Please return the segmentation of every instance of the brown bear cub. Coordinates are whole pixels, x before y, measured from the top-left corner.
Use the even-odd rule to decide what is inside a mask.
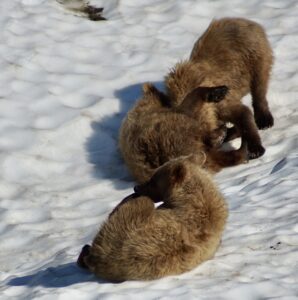
[[[135,107],[129,112],[123,122],[120,130],[119,143],[120,150],[127,165],[130,171],[136,180],[141,183],[150,179],[156,169],[167,161],[180,156],[193,154],[204,152],[206,156],[204,167],[213,172],[218,172],[223,168],[243,163],[247,161],[247,151],[244,142],[240,149],[227,152],[222,151],[218,148],[225,137],[226,132],[224,124],[218,119],[216,106],[224,99],[228,91],[227,87],[223,86],[210,88],[200,87],[193,90],[188,94],[184,98],[180,105],[173,107],[168,107],[168,98],[153,86],[149,84],[145,84],[143,88],[144,92],[142,99],[136,103]]]
[[[224,122],[230,122],[235,125],[234,134],[242,136],[247,142],[249,157],[254,158],[262,156],[265,151],[262,145],[258,130],[273,126],[274,120],[268,106],[266,96],[273,59],[272,51],[264,30],[259,24],[249,20],[237,18],[225,18],[218,20],[213,20],[205,32],[194,45],[189,60],[176,65],[174,69],[166,76],[165,80],[169,105],[176,108],[183,102],[186,95],[199,86],[214,86],[225,85],[229,87],[229,92],[224,101],[219,102],[217,113],[220,120]],[[240,102],[242,97],[251,92],[254,116],[249,108]],[[205,114],[201,111],[198,118],[202,118]]]
[[[205,261],[213,257],[219,245],[228,215],[226,204],[222,196],[213,182],[211,176],[204,170],[200,166],[205,158],[204,155],[191,155],[169,161],[159,168],[148,182],[135,187],[135,193],[122,201],[111,214],[106,222],[102,225],[91,246],[84,246],[78,260],[79,266],[86,268],[100,278],[113,281],[136,280],[151,280],[188,271]],[[163,201],[163,204],[155,209],[154,203]]]

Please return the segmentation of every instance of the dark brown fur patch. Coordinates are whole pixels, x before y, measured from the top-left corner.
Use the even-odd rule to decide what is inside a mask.
[[[173,170],[172,174],[172,178],[173,184],[178,184],[178,185],[182,183],[186,175],[186,171],[185,167],[181,164],[182,165],[177,165]]]

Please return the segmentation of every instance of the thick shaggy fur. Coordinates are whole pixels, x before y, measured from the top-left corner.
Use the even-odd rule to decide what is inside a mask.
[[[229,87],[229,92],[225,100],[219,103],[217,113],[220,120],[233,123],[239,131],[240,135],[247,141],[250,158],[256,158],[264,154],[265,150],[262,145],[260,137],[257,129],[263,129],[273,126],[274,121],[269,109],[266,95],[271,68],[273,61],[272,51],[263,28],[258,24],[250,20],[235,18],[224,18],[222,19],[213,21],[205,32],[194,45],[189,60],[176,65],[172,72],[165,78],[166,87],[170,105],[174,107],[179,105],[188,93],[199,86],[214,86],[225,85]],[[254,114],[254,119],[251,110],[240,102],[243,96],[251,91]],[[199,117],[205,116],[210,117],[201,111]]]
[[[87,268],[99,277],[113,281],[136,280],[152,280],[165,276],[179,274],[191,270],[199,264],[213,257],[219,245],[228,214],[225,202],[208,173],[199,167],[202,157],[192,156],[180,158],[171,161],[159,168],[150,181],[134,188],[139,196],[134,195],[125,199],[113,212],[97,234],[91,246],[86,245],[83,249],[78,261],[79,265]],[[163,204],[156,209],[153,202],[159,202],[163,200]]]
[[[144,84],[144,96],[127,115],[122,124],[120,131],[119,142],[119,146],[125,161],[129,169],[136,180],[141,183],[147,181],[153,174],[156,169],[167,161],[180,156],[204,152],[207,158],[204,167],[213,172],[218,172],[224,167],[233,166],[247,161],[247,152],[244,143],[239,150],[224,152],[218,149],[218,145],[220,145],[225,136],[225,131],[220,123],[216,114],[216,102],[225,101],[224,98],[227,92],[227,87],[204,88],[199,87],[186,96],[182,103],[176,107],[172,108],[167,107],[167,97],[160,92],[152,85]],[[200,115],[201,109],[205,112]]]

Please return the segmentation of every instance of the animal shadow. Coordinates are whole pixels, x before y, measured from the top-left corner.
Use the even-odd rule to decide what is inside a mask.
[[[103,118],[99,121],[94,121],[90,124],[93,131],[91,135],[87,140],[85,144],[85,150],[86,148],[88,162],[93,165],[93,174],[95,178],[102,179],[110,179],[116,189],[125,189],[131,186],[133,179],[129,173],[121,156],[118,146],[118,136],[120,127],[123,119],[134,104],[142,95],[142,86],[145,82],[134,84],[115,91],[115,96],[119,101],[120,107],[119,112],[116,113]],[[162,82],[152,82],[159,89],[163,90],[164,87]]]
[[[86,282],[97,282],[103,284],[108,282],[97,278],[92,274],[80,268],[74,263],[69,263],[61,265],[54,267],[49,267],[45,269],[40,270],[33,274],[20,277],[15,277],[9,280],[5,285],[12,286],[24,286],[33,287],[40,286],[48,288],[60,288],[70,286],[74,284]]]

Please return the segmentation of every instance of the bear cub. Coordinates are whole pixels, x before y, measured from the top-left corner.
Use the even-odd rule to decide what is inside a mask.
[[[116,207],[107,220],[101,227],[91,246],[87,245],[84,246],[78,260],[79,266],[86,268],[101,278],[116,282],[127,280],[152,280],[166,276],[178,274],[191,270],[201,263],[213,257],[220,243],[228,214],[227,207],[224,199],[213,182],[210,174],[200,167],[204,163],[205,155],[191,155],[171,160],[159,168],[148,182],[135,187],[135,194],[126,198]],[[164,202],[155,209],[154,203]]]
[[[228,139],[240,136],[247,141],[250,160],[262,156],[266,150],[262,145],[258,130],[273,126],[274,120],[269,108],[266,96],[273,60],[273,53],[265,32],[261,25],[250,20],[238,18],[224,18],[212,21],[207,29],[194,45],[189,59],[176,65],[172,71],[166,76],[165,81],[169,106],[178,107],[183,101],[186,95],[199,86],[212,86],[225,85],[229,87],[229,92],[224,101],[218,103],[217,116],[223,122],[231,122],[236,126],[228,133]],[[250,92],[252,96],[253,115],[250,109],[241,103],[241,99]],[[202,118],[205,114],[201,111],[198,118]]]
[[[217,118],[217,105],[224,101],[228,91],[227,86],[205,87],[200,87],[196,88],[186,95],[181,103],[173,108],[168,106],[168,98],[151,84],[145,84],[143,87],[143,96],[128,113],[121,126],[119,137],[119,147],[125,162],[133,176],[140,184],[150,179],[156,169],[169,160],[182,156],[204,152],[206,159],[203,166],[210,171],[217,172],[223,168],[236,165],[247,162],[247,153],[245,141],[240,149],[227,152],[218,149],[226,135],[226,129],[223,123]]]

